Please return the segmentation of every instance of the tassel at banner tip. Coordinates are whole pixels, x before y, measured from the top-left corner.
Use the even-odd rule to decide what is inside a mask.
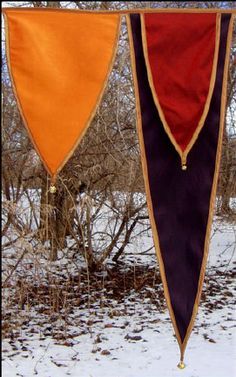
[[[56,176],[53,176],[51,179],[50,188],[49,186],[49,191],[51,194],[55,194],[57,190],[56,186],[55,185],[56,180]]]
[[[187,157],[184,155],[182,155],[181,158],[181,164],[182,170],[186,171],[187,169]]]
[[[186,367],[185,363],[181,360],[178,364],[177,367],[180,369],[184,369]]]
[[[52,185],[50,185],[49,192],[52,194],[56,193],[57,189],[56,190],[56,186]]]
[[[181,355],[180,356],[180,360],[177,366],[179,369],[185,369],[186,366],[184,362],[184,349],[181,349],[180,351]]]

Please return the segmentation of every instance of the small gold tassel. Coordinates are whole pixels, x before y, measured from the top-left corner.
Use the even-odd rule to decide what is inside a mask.
[[[187,157],[184,155],[182,155],[181,158],[181,166],[183,171],[186,171],[187,169]]]
[[[57,190],[56,186],[55,185],[56,180],[56,176],[53,176],[51,179],[50,188],[49,186],[49,191],[51,194],[55,194]]]
[[[184,369],[185,367],[185,363],[182,361],[181,360],[177,366],[179,369]]]
[[[56,193],[57,190],[55,185],[50,185],[49,192],[52,194]]]

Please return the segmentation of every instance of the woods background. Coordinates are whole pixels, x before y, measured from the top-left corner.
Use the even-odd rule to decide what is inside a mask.
[[[24,127],[12,90],[7,68],[4,43],[5,36],[3,25],[2,104],[2,173],[3,243],[2,247],[4,260],[3,281],[5,299],[4,314],[15,305],[20,309],[31,306],[33,302],[43,302],[45,296],[39,293],[42,286],[42,275],[49,281],[48,290],[50,310],[55,311],[64,306],[66,298],[62,294],[61,281],[57,280],[53,262],[66,260],[63,270],[65,277],[63,284],[71,284],[70,266],[78,275],[84,268],[87,278],[87,288],[90,289],[90,280],[95,272],[108,271],[107,261],[118,265],[129,248],[130,243],[140,248],[134,251],[143,254],[148,253],[153,247],[151,239],[149,246],[140,244],[140,239],[147,234],[150,228],[148,217],[136,127],[135,102],[126,23],[123,17],[117,54],[104,96],[95,116],[83,140],[58,177],[56,195],[48,192],[50,180],[35,151]],[[236,34],[234,29],[229,71],[227,108],[221,165],[216,204],[217,218],[232,223],[236,221],[235,203],[236,189]],[[235,9],[235,2],[192,2],[59,2],[33,1],[31,2],[5,2],[6,6],[73,8],[96,10],[170,7],[177,8],[216,8],[222,6]],[[9,321],[5,321],[5,329],[8,333],[12,328]],[[10,296],[8,290],[14,286],[14,291]],[[140,276],[139,285],[143,282]]]

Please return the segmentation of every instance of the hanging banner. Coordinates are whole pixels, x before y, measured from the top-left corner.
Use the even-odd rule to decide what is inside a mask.
[[[48,172],[53,178],[59,172],[72,154],[85,132],[95,112],[104,90],[113,62],[118,41],[120,20],[120,14],[65,12],[49,9],[6,9],[4,11],[6,23],[8,64],[12,82],[20,111],[32,141]]]
[[[231,14],[174,12],[159,13],[132,14],[127,17],[130,39],[132,64],[137,106],[137,122],[147,199],[155,246],[160,267],[165,296],[181,353],[180,368],[184,367],[183,359],[186,345],[192,329],[197,312],[205,273],[219,168],[225,113],[228,66],[232,28]]]

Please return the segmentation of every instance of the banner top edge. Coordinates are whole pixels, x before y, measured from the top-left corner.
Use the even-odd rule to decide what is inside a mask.
[[[6,13],[10,11],[32,11],[55,12],[80,13],[87,14],[85,13],[94,14],[116,14],[125,15],[135,13],[227,13],[236,14],[236,9],[211,8],[208,9],[204,8],[187,8],[189,9],[183,8],[144,8],[117,10],[92,10],[84,9],[86,10],[76,9],[54,8],[45,8],[23,7],[6,7],[2,9],[2,13]]]

